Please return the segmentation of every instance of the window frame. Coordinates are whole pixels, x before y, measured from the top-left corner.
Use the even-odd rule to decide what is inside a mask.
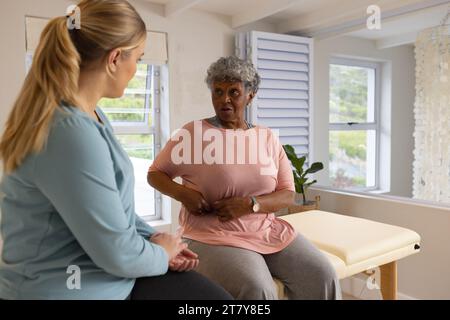
[[[145,93],[144,121],[128,122],[110,121],[112,127],[115,135],[130,135],[137,134],[153,135],[153,157],[154,159],[161,149],[161,111],[162,97],[161,92],[164,79],[161,79],[162,74],[161,70],[162,66],[161,65],[149,63],[144,61],[140,63],[150,66],[147,75],[146,90],[152,90],[150,94]],[[155,207],[154,205],[155,215],[140,215],[136,212],[144,221],[148,222],[162,219],[162,195],[158,190],[154,189],[155,200],[154,198]],[[149,125],[149,112],[151,109],[153,124]],[[152,109],[148,108],[152,98]],[[152,81],[148,81],[148,76],[152,76]]]
[[[373,122],[356,123],[352,122],[342,123],[331,123],[328,116],[329,127],[328,131],[329,135],[331,131],[362,131],[375,130],[375,185],[371,187],[359,187],[351,188],[351,190],[358,191],[374,191],[380,189],[380,141],[381,133],[380,135],[381,103],[381,64],[377,62],[353,58],[346,58],[333,56],[329,62],[329,71],[331,65],[339,65],[353,67],[369,68],[374,70],[374,89],[373,93],[374,95],[374,118]],[[330,179],[329,174],[327,179]],[[330,91],[330,85],[328,87]],[[339,190],[343,190],[340,187]]]

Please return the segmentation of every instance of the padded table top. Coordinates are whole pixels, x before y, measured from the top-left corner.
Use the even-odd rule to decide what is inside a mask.
[[[364,219],[318,210],[312,210],[283,216],[279,217],[289,222],[296,230],[307,238],[320,249],[338,257],[347,265],[351,265],[389,252],[409,246],[414,246],[420,243],[420,236],[415,232],[405,228]]]

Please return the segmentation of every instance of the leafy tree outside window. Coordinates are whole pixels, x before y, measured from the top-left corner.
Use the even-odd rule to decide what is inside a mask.
[[[376,189],[378,184],[378,120],[378,91],[377,82],[379,75],[379,68],[377,64],[368,62],[335,58],[330,65],[330,89],[329,106],[330,110],[329,117],[330,126],[329,139],[329,177],[331,186],[346,189]]]

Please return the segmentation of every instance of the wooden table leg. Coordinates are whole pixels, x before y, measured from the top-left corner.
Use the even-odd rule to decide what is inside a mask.
[[[384,300],[397,300],[397,262],[393,260],[393,262],[380,266],[380,272],[381,290],[382,296]]]

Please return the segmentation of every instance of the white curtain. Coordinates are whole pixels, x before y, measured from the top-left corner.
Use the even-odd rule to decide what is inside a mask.
[[[416,97],[414,110],[415,116],[415,130],[414,134],[415,144],[413,170],[413,197],[419,199],[450,203],[450,41],[449,25],[442,26],[425,30],[418,35],[415,51],[416,57]]]

